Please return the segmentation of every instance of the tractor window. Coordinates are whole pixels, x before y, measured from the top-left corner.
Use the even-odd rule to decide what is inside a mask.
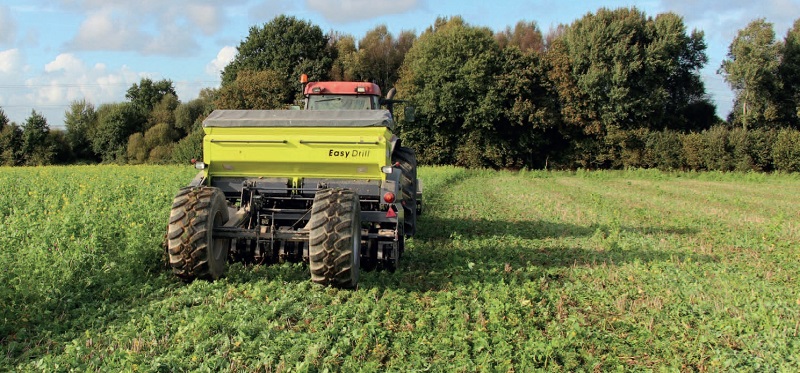
[[[312,95],[308,97],[308,110],[368,110],[376,108],[377,96],[357,95]]]

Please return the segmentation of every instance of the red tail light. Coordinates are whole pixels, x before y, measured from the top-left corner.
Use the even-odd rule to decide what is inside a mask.
[[[391,192],[386,192],[383,196],[384,201],[387,203],[393,203],[395,200],[395,194]]]

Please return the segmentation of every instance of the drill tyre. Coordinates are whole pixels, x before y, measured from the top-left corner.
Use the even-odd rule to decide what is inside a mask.
[[[415,234],[416,218],[417,213],[416,198],[417,184],[416,186],[417,174],[417,163],[415,153],[413,149],[406,147],[397,147],[394,152],[392,159],[393,163],[399,163],[402,171],[401,175],[400,186],[402,197],[402,202],[404,213],[404,224],[403,229],[405,237],[410,237]]]
[[[360,268],[361,235],[360,204],[358,195],[353,191],[339,188],[319,190],[315,195],[309,226],[310,231],[309,248],[309,264],[312,281],[318,284],[340,288],[356,288],[358,283]]]
[[[226,239],[214,239],[213,234],[214,227],[222,226],[228,221],[229,217],[226,201],[222,192],[216,187],[186,187],[180,190],[174,199],[170,215],[167,236],[167,248],[169,264],[175,275],[186,281],[197,279],[215,280],[221,277],[225,271],[230,240]]]

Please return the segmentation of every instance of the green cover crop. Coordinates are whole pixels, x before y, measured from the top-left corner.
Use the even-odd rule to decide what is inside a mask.
[[[793,175],[629,172],[501,172],[442,167],[419,169],[425,184],[426,210],[395,274],[363,272],[359,290],[337,290],[311,284],[306,266],[293,264],[259,267],[232,265],[220,281],[181,283],[164,267],[162,243],[172,196],[195,175],[192,168],[173,166],[82,166],[0,169],[0,371],[356,371],[466,371],[595,370],[800,371],[800,177]]]

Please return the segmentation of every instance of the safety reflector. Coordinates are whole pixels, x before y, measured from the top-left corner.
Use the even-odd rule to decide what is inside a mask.
[[[387,212],[386,217],[389,218],[393,218],[397,217],[396,211],[395,213],[393,206],[392,208],[391,206]]]

